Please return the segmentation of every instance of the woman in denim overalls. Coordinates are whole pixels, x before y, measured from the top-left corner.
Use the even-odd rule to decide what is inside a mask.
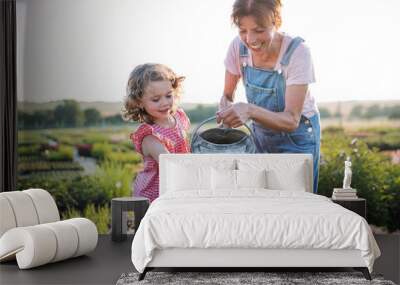
[[[284,71],[288,67],[293,53],[304,40],[298,37],[291,40],[279,61],[281,68],[275,69],[283,39],[283,35],[275,31],[281,24],[279,0],[236,0],[233,9],[232,17],[235,24],[239,27],[240,33],[239,55],[240,69],[248,103],[240,103],[232,104],[234,92],[240,76],[226,71],[224,94],[221,99],[220,109],[217,113],[217,121],[232,127],[238,127],[242,125],[249,119],[253,120],[252,128],[254,133],[256,146],[259,153],[309,153],[313,155],[313,168],[314,182],[313,192],[317,194],[320,150],[320,117],[317,109],[307,117],[302,114],[304,101],[308,91],[308,84],[300,84],[287,86]],[[251,55],[252,66],[246,63]]]

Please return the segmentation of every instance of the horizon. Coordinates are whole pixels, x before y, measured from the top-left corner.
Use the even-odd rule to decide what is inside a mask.
[[[56,103],[65,100],[74,100],[80,103],[107,103],[111,104],[122,103],[122,101],[105,101],[101,100],[93,101],[80,100],[68,98],[63,98],[65,99],[61,99],[46,101],[41,102],[37,101],[25,101],[27,100],[22,101],[18,100],[17,103],[34,104],[43,104]],[[400,99],[374,99],[366,100],[358,99],[360,100],[354,99],[356,100],[346,100],[328,101],[318,102],[323,104],[336,103],[347,103],[358,102],[369,103],[378,102],[382,103],[397,102],[400,104]],[[190,104],[212,105],[218,104],[218,102],[204,102],[206,103],[198,102],[180,102],[181,105]]]

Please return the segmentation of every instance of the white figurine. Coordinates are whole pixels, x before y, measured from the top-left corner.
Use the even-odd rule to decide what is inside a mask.
[[[343,189],[352,189],[351,186],[352,172],[351,168],[352,162],[351,164],[350,158],[347,158],[346,162],[345,160],[345,167],[343,183]]]

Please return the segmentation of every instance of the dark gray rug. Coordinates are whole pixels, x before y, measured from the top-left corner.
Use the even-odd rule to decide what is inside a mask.
[[[325,284],[332,285],[363,284],[396,285],[392,281],[384,280],[382,276],[378,275],[372,275],[373,281],[366,280],[361,272],[148,272],[144,280],[138,281],[139,273],[134,273],[122,274],[116,285],[153,284],[161,285],[166,284],[175,285],[198,284],[211,284],[215,285],[219,284],[226,285],[241,284],[239,285],[248,284],[286,285],[299,284]]]

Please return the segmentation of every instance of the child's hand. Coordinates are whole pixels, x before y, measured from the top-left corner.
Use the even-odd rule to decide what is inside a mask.
[[[142,146],[142,150],[144,155],[149,155],[155,160],[159,163],[159,155],[165,153],[169,153],[165,146],[161,143],[159,139],[152,135],[148,135],[143,138]]]

